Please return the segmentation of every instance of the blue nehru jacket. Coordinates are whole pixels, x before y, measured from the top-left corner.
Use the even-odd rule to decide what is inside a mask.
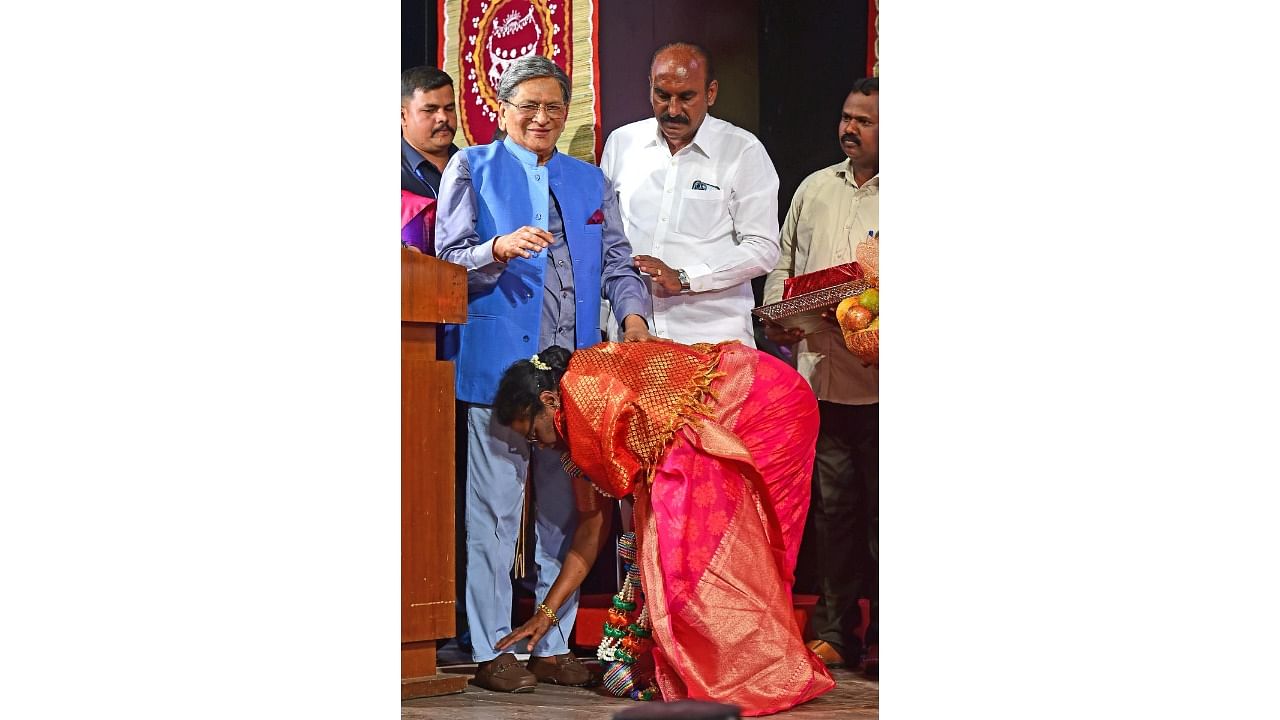
[[[558,203],[571,263],[575,316],[574,343],[576,349],[601,342],[598,320],[602,287],[614,306],[618,320],[632,313],[649,317],[648,293],[634,268],[613,197],[599,168],[556,152],[545,165],[538,166],[536,155],[508,138],[504,142],[465,148],[451,159],[442,179],[436,233],[438,257],[468,267],[468,319],[465,325],[449,327],[441,347],[444,359],[456,361],[457,399],[467,402],[491,405],[502,373],[514,362],[537,353],[543,312],[544,276],[550,254],[546,250],[529,259],[517,257],[505,264],[493,261],[493,239],[527,225],[549,230],[553,192]]]

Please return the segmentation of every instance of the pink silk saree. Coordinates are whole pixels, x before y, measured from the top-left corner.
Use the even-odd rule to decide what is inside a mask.
[[[688,698],[735,703],[748,716],[772,714],[807,701],[835,687],[823,663],[805,647],[792,612],[793,573],[808,506],[818,424],[817,404],[811,389],[793,369],[769,355],[735,343],[717,346],[706,358],[715,366],[698,415],[678,423],[655,463],[644,462],[642,453],[624,453],[615,442],[610,461],[620,467],[645,466],[652,482],[634,482],[635,522],[642,587],[652,626],[654,674],[665,701]],[[599,438],[634,439],[642,435],[635,407],[589,414],[619,421],[595,426],[594,441]],[[637,396],[612,377],[593,381],[608,386],[615,409]],[[612,346],[607,352],[627,354],[640,343],[629,347]],[[572,453],[575,441],[572,421],[568,438]],[[626,381],[634,389],[653,387]],[[647,423],[659,414],[649,409]]]

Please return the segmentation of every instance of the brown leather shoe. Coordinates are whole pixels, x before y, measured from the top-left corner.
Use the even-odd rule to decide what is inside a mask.
[[[828,642],[821,640],[813,640],[806,644],[806,647],[816,654],[821,661],[829,668],[840,668],[845,666],[846,662],[844,657]]]
[[[503,653],[490,661],[480,664],[474,680],[477,685],[493,691],[515,693],[534,691],[538,680],[534,675],[526,670],[512,653]]]
[[[569,686],[586,686],[591,680],[590,670],[571,653],[567,653],[547,658],[532,655],[527,666],[528,670],[532,672],[538,681]]]

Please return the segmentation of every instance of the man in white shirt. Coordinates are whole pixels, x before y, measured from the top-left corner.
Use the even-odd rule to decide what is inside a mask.
[[[868,366],[847,350],[838,328],[809,334],[766,323],[764,332],[771,341],[786,346],[800,342],[796,357],[799,370],[808,378],[819,400],[820,428],[816,451],[815,480],[811,501],[822,572],[822,593],[813,617],[815,640],[808,645],[830,666],[856,665],[865,652],[867,672],[878,669],[878,367]],[[785,279],[856,260],[856,248],[869,234],[878,232],[878,78],[856,80],[842,108],[836,136],[847,159],[807,176],[794,194],[781,234],[781,259],[765,283],[764,303],[781,301]],[[871,599],[870,626],[864,639],[856,636],[862,622],[858,598]]]
[[[653,297],[654,334],[684,343],[737,339],[755,348],[751,311],[755,304],[751,280],[772,270],[779,256],[777,209],[778,177],[766,150],[753,134],[708,114],[719,90],[710,57],[702,47],[687,43],[673,43],[658,49],[650,66],[650,98],[655,117],[626,125],[609,134],[600,166],[617,191],[626,236],[631,242],[635,265],[645,276]],[[610,312],[608,338],[617,340],[618,330]]]

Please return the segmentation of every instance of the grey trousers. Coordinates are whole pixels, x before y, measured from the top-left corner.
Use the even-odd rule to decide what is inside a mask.
[[[525,438],[495,422],[489,406],[467,405],[468,463],[467,473],[466,542],[467,577],[465,603],[475,662],[489,661],[500,653],[493,645],[511,631],[512,571],[524,497],[526,471],[532,461],[536,497],[534,529],[536,577],[535,603],[543,600],[557,576],[576,529],[577,513],[571,481],[562,468],[561,451],[532,448]],[[545,656],[566,654],[578,606],[577,591],[556,611],[561,621],[532,648],[532,655]]]

